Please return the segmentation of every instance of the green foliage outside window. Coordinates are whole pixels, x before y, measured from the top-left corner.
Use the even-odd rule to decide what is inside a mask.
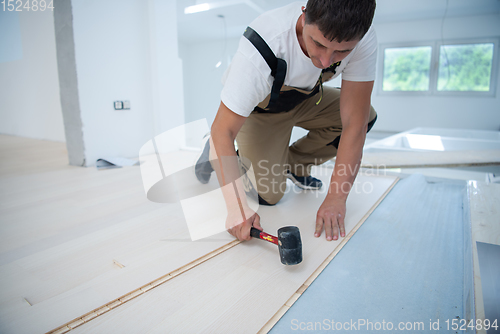
[[[440,52],[438,86],[438,91],[489,91],[490,87],[490,80],[492,67],[493,51],[494,44],[488,43],[486,44],[450,45],[444,45],[440,47]]]
[[[384,64],[383,87],[383,91],[425,91],[429,90],[429,77],[431,62],[432,47],[423,46],[425,47],[386,48],[384,54]]]

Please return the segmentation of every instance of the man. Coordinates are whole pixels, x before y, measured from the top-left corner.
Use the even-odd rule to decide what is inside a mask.
[[[318,189],[322,187],[321,181],[311,176],[311,166],[320,164],[336,156],[336,163],[325,199],[317,212],[315,236],[319,238],[324,228],[327,241],[345,237],[344,219],[346,211],[346,200],[359,168],[366,134],[376,120],[376,114],[371,105],[371,94],[375,77],[377,41],[371,24],[375,8],[375,0],[309,0],[305,7],[295,3],[263,14],[251,24],[240,41],[238,51],[225,75],[220,107],[211,129],[211,136],[196,167],[196,175],[201,182],[207,183],[214,167],[222,186],[233,184],[233,187],[223,187],[228,213],[226,224],[229,232],[240,240],[249,240],[251,226],[260,230],[260,216],[247,205],[235,160],[227,159],[238,155],[249,160],[255,172],[256,184],[260,205],[275,205],[285,193],[287,177],[302,189]],[[289,147],[289,141],[293,126],[300,126],[310,132]],[[338,75],[342,73],[342,90],[323,86],[322,82]],[[234,144],[235,139],[238,146],[237,154]]]

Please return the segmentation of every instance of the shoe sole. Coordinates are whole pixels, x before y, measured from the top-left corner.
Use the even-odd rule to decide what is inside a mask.
[[[307,186],[303,184],[296,179],[295,179],[293,175],[289,174],[287,174],[287,178],[291,180],[295,185],[302,189],[307,190],[317,190],[321,189],[322,185],[319,187]]]
[[[204,155],[207,142],[210,138],[212,136],[208,135],[202,139],[202,149],[198,156],[196,157],[195,164],[195,175],[200,182],[204,184],[208,183],[210,178],[210,175],[206,181],[200,178],[196,172],[196,166],[199,165],[199,161],[202,157]],[[209,158],[208,157],[207,162],[209,162]]]

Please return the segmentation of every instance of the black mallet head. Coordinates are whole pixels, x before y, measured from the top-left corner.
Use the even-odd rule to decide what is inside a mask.
[[[301,263],[302,259],[302,246],[299,228],[295,226],[286,226],[288,227],[283,227],[278,230],[278,243],[281,262],[286,265],[295,265]]]
[[[288,227],[283,227],[278,230],[278,237],[276,237],[260,231],[252,227],[250,233],[251,236],[260,239],[273,243],[277,245],[279,250],[281,262],[286,265],[295,265],[301,263],[302,259],[302,245],[300,236],[300,232],[298,228],[294,226],[286,226]]]

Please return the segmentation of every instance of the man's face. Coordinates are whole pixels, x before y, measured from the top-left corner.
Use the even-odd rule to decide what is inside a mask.
[[[331,65],[344,59],[355,47],[360,40],[338,42],[336,41],[331,41],[324,37],[323,33],[319,30],[317,26],[313,24],[306,25],[304,21],[304,27],[302,32],[302,36],[306,48],[307,54],[315,66],[322,69],[327,68]]]

